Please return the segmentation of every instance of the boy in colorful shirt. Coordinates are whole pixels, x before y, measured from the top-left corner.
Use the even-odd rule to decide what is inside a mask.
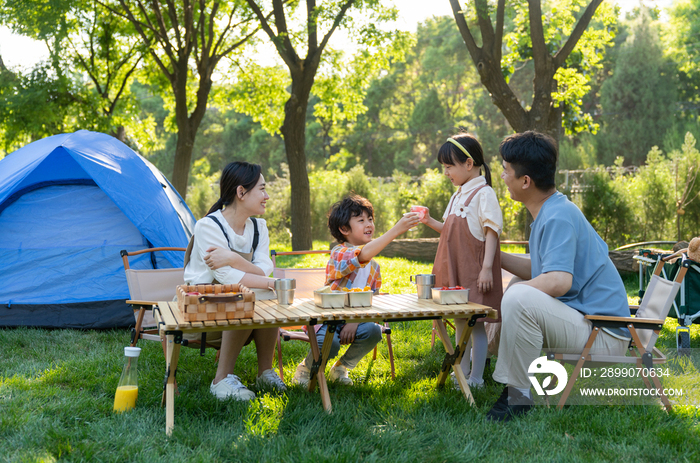
[[[387,233],[372,241],[374,230],[373,207],[368,200],[356,195],[352,195],[335,204],[331,210],[328,223],[331,234],[340,244],[333,248],[326,269],[326,285],[330,285],[332,290],[369,287],[375,293],[381,286],[380,266],[373,258],[394,239],[419,223],[418,213],[406,213]],[[334,336],[329,358],[334,358],[338,353],[341,344],[351,344],[346,352],[330,369],[329,380],[352,386],[347,370],[355,367],[364,356],[372,350],[381,339],[381,327],[375,323],[347,323],[338,327]],[[308,385],[313,358],[311,352],[298,366],[292,382],[305,386]],[[318,343],[322,345],[328,325],[317,325],[316,332]]]

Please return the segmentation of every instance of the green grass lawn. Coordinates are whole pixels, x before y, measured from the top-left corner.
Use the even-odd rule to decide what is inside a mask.
[[[659,406],[571,406],[562,411],[541,406],[525,417],[506,424],[486,422],[485,415],[501,391],[491,379],[492,366],[486,371],[486,388],[474,391],[477,407],[470,407],[459,392],[449,387],[438,390],[435,386],[445,352],[440,342],[432,349],[430,321],[392,323],[397,376],[391,380],[385,342],[381,342],[376,362],[366,357],[351,374],[355,387],[329,386],[334,413],[324,413],[319,395],[292,386],[286,394],[260,394],[253,403],[219,402],[207,391],[215,370],[213,350],[200,357],[197,349],[182,349],[177,377],[181,394],[175,398],[175,429],[171,438],[165,436],[165,414],[160,405],[164,374],[164,359],[159,343],[141,341],[142,352],[139,365],[140,394],[135,411],[114,415],[112,404],[123,361],[123,349],[130,337],[126,330],[93,331],[17,329],[0,329],[0,461],[97,461],[101,462],[152,461],[305,461],[460,462],[477,458],[489,461],[700,461],[700,415],[696,406],[680,405],[668,414]],[[408,275],[429,272],[431,264],[380,258],[385,283],[382,289],[392,292],[412,291]],[[291,342],[284,344],[285,381],[289,384],[296,365],[306,355],[308,344]],[[245,383],[254,384],[256,365],[254,346],[247,346],[238,361],[237,373]],[[659,344],[675,350],[675,321],[668,319]],[[700,347],[700,328],[693,326],[691,346]],[[292,265],[320,264],[308,256]],[[635,280],[626,283],[630,297],[636,293]],[[696,370],[693,377],[700,383]]]

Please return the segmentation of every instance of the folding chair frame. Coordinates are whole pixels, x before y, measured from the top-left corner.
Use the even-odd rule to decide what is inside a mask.
[[[557,360],[562,363],[576,361],[576,365],[558,403],[558,410],[563,408],[586,361],[614,363],[634,363],[638,368],[651,369],[656,364],[663,364],[666,360],[665,355],[654,345],[664,324],[665,319],[649,319],[641,318],[586,315],[585,319],[590,320],[593,326],[592,331],[581,354],[569,354],[547,353],[548,360]],[[600,330],[605,327],[619,328],[625,327],[629,329],[631,338],[629,349],[634,357],[591,355],[590,351]],[[657,390],[660,398],[667,411],[671,411],[672,405],[664,393],[658,377],[650,375],[653,385],[649,381],[647,376],[641,375],[648,390]],[[674,280],[675,283],[681,283],[692,261],[684,258],[682,266]],[[640,330],[653,330],[654,334],[646,346],[642,342],[638,332]],[[660,277],[664,262],[674,256],[669,256],[663,259],[659,259],[653,274]]]
[[[163,344],[164,355],[166,351],[164,341],[160,338],[158,329],[146,330],[142,330],[142,325],[145,314],[147,308],[151,309],[156,305],[158,301],[143,301],[130,300],[125,301],[132,306],[138,313],[135,326],[131,332],[131,341],[130,346],[134,347],[139,339],[159,341]],[[125,271],[130,269],[129,256],[133,256],[160,251],[186,251],[186,249],[181,247],[158,247],[154,248],[150,248],[134,251],[121,250],[120,254],[122,258]]]
[[[132,305],[135,312],[138,311],[135,328],[132,328],[130,346],[135,347],[139,339],[158,341],[163,345],[164,354],[167,353],[164,339],[161,339],[158,329],[152,329],[146,330],[142,329],[142,325],[146,310],[150,310],[157,305],[158,301],[127,300],[126,303]],[[185,252],[187,248],[179,247],[156,247],[154,248],[147,248],[135,251],[128,251],[124,250],[120,251],[125,271],[130,270],[129,256],[133,256],[162,251],[178,251]],[[219,350],[215,345],[206,343],[206,338],[203,345],[201,341],[187,340],[183,340],[183,347],[189,344],[200,345],[200,355],[204,357],[204,351],[207,346]]]

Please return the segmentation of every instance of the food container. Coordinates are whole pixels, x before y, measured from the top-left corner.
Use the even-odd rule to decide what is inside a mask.
[[[250,318],[254,316],[255,294],[246,287],[238,284],[217,285],[211,284],[201,285],[178,285],[177,290],[177,300],[179,309],[186,321],[205,321]]]
[[[345,293],[345,305],[351,307],[368,307],[372,306],[372,299],[373,291],[362,291],[360,292],[349,292]]]
[[[439,304],[465,304],[469,302],[469,289],[453,290],[444,290],[437,288],[432,288],[431,292],[433,301]]]
[[[322,292],[314,291],[314,301],[316,306],[323,308],[343,308],[345,303],[345,299],[346,293],[340,292]]]

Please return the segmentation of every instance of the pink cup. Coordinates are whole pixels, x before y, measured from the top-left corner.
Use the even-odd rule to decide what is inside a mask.
[[[428,213],[428,208],[423,206],[413,206],[410,208],[410,212],[417,212],[419,215],[419,219],[421,220],[425,218]]]

